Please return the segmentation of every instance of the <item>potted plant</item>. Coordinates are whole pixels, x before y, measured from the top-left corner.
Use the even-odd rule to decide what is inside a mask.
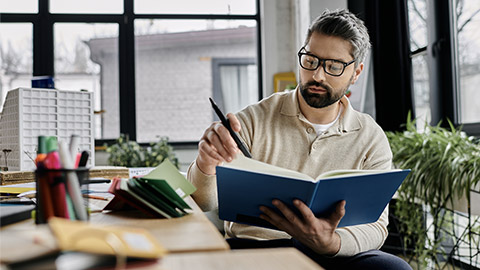
[[[166,158],[170,160],[178,169],[179,167],[178,160],[175,155],[172,147],[168,142],[168,137],[161,137],[158,142],[151,143],[146,147],[141,146],[135,141],[129,140],[128,136],[122,134],[111,146],[106,146],[106,150],[109,154],[108,163],[114,166],[139,167],[156,167]]]
[[[452,240],[442,232],[451,229],[453,212],[444,210],[457,208],[459,200],[470,206],[471,201],[471,190],[478,188],[480,177],[480,147],[476,139],[457,129],[450,123],[450,128],[444,128],[440,126],[426,126],[423,132],[417,131],[416,124],[409,117],[406,124],[406,129],[401,132],[386,132],[392,149],[394,166],[398,168],[408,168],[413,170],[398,190],[394,214],[397,219],[401,221],[400,232],[403,236],[405,245],[410,245],[414,247],[413,254],[419,263],[419,267],[426,267],[428,259],[438,266],[443,257],[452,251],[441,247],[441,242]],[[471,232],[477,230],[476,226],[480,226],[480,222],[477,218],[469,227],[470,232],[464,237],[472,237]],[[428,232],[433,230],[433,236],[428,237]],[[433,220],[427,224],[426,220]],[[479,238],[478,234],[474,237]]]

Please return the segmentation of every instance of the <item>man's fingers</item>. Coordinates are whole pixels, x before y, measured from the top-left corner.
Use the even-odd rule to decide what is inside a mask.
[[[288,231],[290,227],[290,225],[286,219],[268,207],[264,206],[260,206],[260,210],[265,214],[261,214],[260,217],[261,218],[267,221],[278,228],[279,229],[286,231]]]
[[[232,113],[228,113],[227,116],[228,122],[229,120],[230,125],[235,132],[239,132],[241,130],[241,126],[239,121],[236,116]]]
[[[211,145],[206,141],[205,140],[201,140],[199,143],[199,152],[203,153],[204,154],[199,156],[206,156],[209,158],[214,160],[218,163],[223,162],[224,160],[217,151],[215,147]]]
[[[220,123],[217,124],[213,126],[213,132],[217,135],[221,145],[225,147],[226,151],[228,151],[229,155],[229,156],[233,158],[236,154],[238,148],[230,133],[227,128]]]
[[[293,203],[297,208],[302,215],[304,220],[307,224],[313,224],[316,220],[316,218],[314,214],[310,208],[304,203],[300,200],[296,199],[293,202]]]
[[[301,220],[299,218],[289,207],[279,200],[274,200],[273,199],[272,204],[277,207],[286,219],[292,224],[293,224],[298,227],[303,226],[303,224]]]
[[[222,157],[222,161],[230,161],[234,157],[233,156],[225,146],[225,145],[222,140],[219,136],[217,132],[215,130],[211,130],[206,134],[207,140],[210,145],[211,150],[217,150],[215,151]]]
[[[336,208],[336,210],[330,215],[329,219],[331,223],[335,225],[335,227],[338,226],[339,223],[345,214],[345,209],[346,201],[344,200],[340,201],[342,202],[337,203]]]

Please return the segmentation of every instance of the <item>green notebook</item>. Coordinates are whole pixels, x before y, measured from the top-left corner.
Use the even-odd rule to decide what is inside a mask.
[[[183,199],[193,193],[196,189],[178,170],[171,162],[167,159],[147,175],[141,178],[123,179],[114,179],[109,191],[115,195],[114,199],[103,209],[108,210],[118,210],[127,209],[127,205],[138,209],[154,217],[164,217],[168,218],[175,217],[181,217],[187,213],[186,209],[192,209]]]
[[[141,178],[143,179],[156,180],[161,180],[161,179],[165,180],[168,184],[180,197],[184,198],[192,194],[196,189],[178,170],[167,158],[163,162],[148,174]]]

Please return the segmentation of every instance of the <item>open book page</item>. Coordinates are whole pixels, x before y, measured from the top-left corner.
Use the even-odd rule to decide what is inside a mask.
[[[396,170],[359,170],[354,169],[336,170],[330,171],[323,173],[314,179],[307,175],[299,172],[283,168],[252,159],[239,154],[232,162],[223,164],[223,167],[231,168],[250,171],[263,174],[279,176],[314,182],[316,182],[322,179],[338,177],[346,175],[352,176],[359,175],[363,175],[376,174],[383,173]]]
[[[400,171],[398,170],[358,170],[352,169],[350,170],[335,170],[326,172],[317,177],[317,181],[321,180],[322,179],[330,178],[339,177],[347,175],[349,176],[364,175],[370,175],[395,171]]]
[[[307,175],[299,172],[279,167],[259,161],[246,157],[240,154],[239,153],[232,162],[223,164],[223,167],[244,170],[265,174],[285,177],[304,180],[314,182],[314,179]]]

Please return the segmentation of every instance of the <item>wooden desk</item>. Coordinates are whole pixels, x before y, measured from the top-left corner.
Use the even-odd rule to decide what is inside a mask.
[[[183,252],[214,251],[225,250],[229,250],[229,246],[216,227],[212,224],[194,201],[189,197],[184,200],[193,208],[193,213],[180,218],[166,219],[155,219],[146,217],[139,211],[106,212],[98,213],[92,213],[89,221],[93,224],[100,224],[118,226],[128,226],[146,228],[170,253]],[[13,262],[42,255],[56,252],[58,248],[55,242],[54,236],[45,224],[39,225],[35,225],[34,220],[30,219],[0,228],[0,262]],[[95,204],[102,208],[108,201],[96,200]]]
[[[193,208],[194,212],[184,217],[169,219],[154,219],[146,217],[139,211],[119,212],[92,214],[90,220],[91,224],[100,224],[120,226],[132,226],[146,229],[171,253],[180,252],[207,251],[222,250],[228,250],[229,246],[218,230],[208,219],[191,197],[184,199]]]
[[[248,249],[219,252],[188,253],[182,254],[171,254],[160,260],[158,265],[150,266],[145,268],[141,267],[135,269],[158,269],[181,270],[188,270],[192,269],[199,270],[224,269],[233,270],[255,269],[270,270],[279,270],[302,269],[307,270],[312,269],[324,269],[317,264],[301,252],[294,248],[274,248],[272,249]]]
[[[265,270],[274,269],[323,269],[314,262],[294,248],[231,250],[223,237],[190,197],[185,200],[194,209],[193,213],[182,218],[168,219],[153,219],[143,217],[140,212],[136,211],[116,213],[93,213],[90,218],[92,224],[100,224],[120,226],[130,226],[141,227],[149,230],[170,253],[157,261],[151,261],[129,264],[128,269],[162,269],[167,270],[200,269],[218,270],[255,269]],[[33,219],[0,228],[0,262],[9,263],[29,259],[58,251],[54,238],[47,225],[35,225]],[[52,265],[62,266],[62,260],[53,260]]]

